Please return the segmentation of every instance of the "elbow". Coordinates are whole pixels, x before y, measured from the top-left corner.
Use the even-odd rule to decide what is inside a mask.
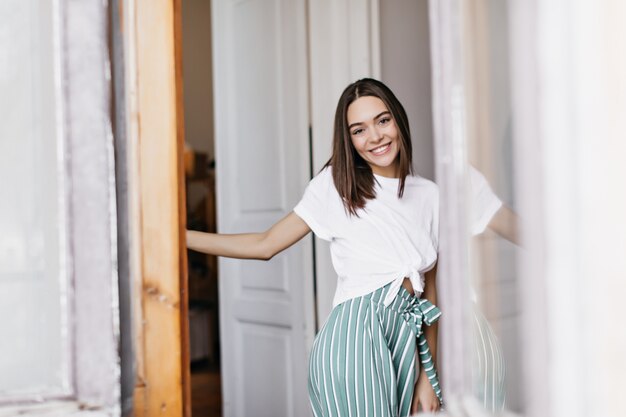
[[[263,261],[267,261],[271,260],[274,256],[274,254],[271,254],[267,253],[269,254],[264,254],[259,257],[258,259]]]
[[[279,251],[278,251],[270,245],[262,245],[261,251],[259,259],[264,261],[268,261],[272,259],[275,255],[277,255]]]
[[[259,248],[259,253],[257,257],[258,260],[268,261],[272,259],[277,253],[277,252],[269,243],[264,235]]]

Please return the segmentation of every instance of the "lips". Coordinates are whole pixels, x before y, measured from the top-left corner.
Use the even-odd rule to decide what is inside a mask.
[[[391,145],[391,143],[386,143],[388,144],[385,144],[370,150],[369,152],[373,153],[375,156],[379,156],[384,154],[390,149]]]

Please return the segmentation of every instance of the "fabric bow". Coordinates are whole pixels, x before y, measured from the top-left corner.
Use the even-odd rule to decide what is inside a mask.
[[[418,338],[423,334],[422,323],[423,323],[429,326],[433,325],[440,317],[442,313],[439,308],[426,299],[422,298],[413,298],[410,304],[404,312],[402,313],[404,318],[414,331]]]
[[[431,327],[440,317],[442,313],[439,308],[426,299],[417,298],[413,298],[410,304],[402,314],[405,320],[417,336],[417,349],[421,364],[440,402],[443,403],[441,390],[438,379],[437,373],[422,327],[423,323]]]

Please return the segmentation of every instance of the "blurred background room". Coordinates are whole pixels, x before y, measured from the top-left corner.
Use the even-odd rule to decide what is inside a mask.
[[[0,398],[0,416],[152,417],[311,416],[307,392],[308,355],[315,335],[330,313],[336,278],[326,242],[310,235],[268,262],[217,258],[186,250],[185,229],[231,233],[264,230],[293,209],[308,182],[330,158],[334,108],[347,84],[365,76],[380,79],[394,91],[408,112],[416,173],[437,182],[440,192],[440,252],[437,283],[442,314],[438,359],[445,400],[444,416],[617,417],[626,415],[621,389],[626,386],[626,219],[626,2],[615,0],[163,0],[0,0]]]

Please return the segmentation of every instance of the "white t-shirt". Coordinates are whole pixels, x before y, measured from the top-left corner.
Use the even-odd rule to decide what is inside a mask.
[[[498,210],[502,207],[503,203],[493,191],[490,186],[485,177],[476,169],[469,164],[470,180],[470,186],[469,190],[470,202],[470,236],[476,236],[482,234],[491,220]],[[472,301],[477,302],[478,296],[473,283],[470,284],[470,297]]]
[[[357,210],[359,217],[348,215],[334,184],[330,166],[311,180],[301,200],[294,209],[295,213],[304,220],[317,236],[330,242],[331,258],[338,280],[333,306],[350,299],[370,293],[388,284],[393,283],[384,303],[389,306],[400,289],[404,278],[408,276],[415,291],[420,294],[424,288],[424,273],[431,269],[437,261],[439,211],[438,188],[433,182],[418,176],[410,176],[406,178],[403,197],[399,199],[397,195],[399,179],[390,178],[374,175],[377,181],[375,185],[376,199],[368,200],[364,209]]]
[[[470,224],[471,228],[470,232],[473,237],[484,232],[487,226],[493,217],[503,204],[502,202],[493,191],[485,178],[480,172],[470,165],[469,167],[470,177]]]

